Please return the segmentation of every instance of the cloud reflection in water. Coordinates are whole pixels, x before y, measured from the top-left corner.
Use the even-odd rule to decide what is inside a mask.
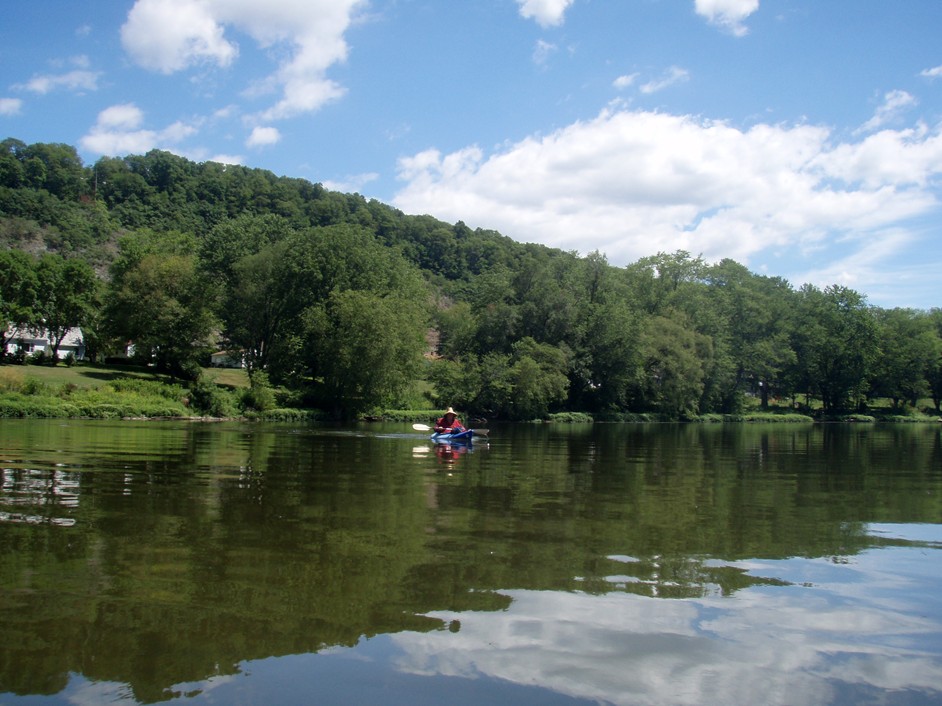
[[[404,633],[390,637],[401,650],[397,666],[408,674],[471,677],[484,676],[522,685],[537,685],[562,694],[616,704],[841,704],[879,698],[885,703],[914,703],[942,699],[942,603],[935,590],[942,576],[937,546],[923,544],[870,550],[847,560],[795,559],[734,564],[752,575],[775,577],[787,585],[759,586],[736,592],[732,597],[712,596],[694,600],[662,600],[619,591],[601,594],[525,591],[506,591],[514,601],[506,612],[432,613],[446,623],[460,619],[460,632]]]

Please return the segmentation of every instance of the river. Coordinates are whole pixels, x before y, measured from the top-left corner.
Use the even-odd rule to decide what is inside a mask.
[[[38,420],[0,420],[0,704],[473,704],[940,704],[942,694],[942,425],[492,425],[489,436],[468,447],[437,447],[407,424],[354,425]]]

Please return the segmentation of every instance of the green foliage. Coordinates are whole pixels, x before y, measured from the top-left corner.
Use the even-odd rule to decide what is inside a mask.
[[[892,398],[894,408],[899,408],[901,401],[906,401],[915,409],[919,399],[929,393],[929,377],[927,373],[942,354],[942,345],[929,314],[907,309],[874,311],[879,331],[880,350],[875,362],[872,388],[875,395]]]
[[[133,343],[141,361],[182,379],[196,380],[199,364],[217,347],[243,352],[250,374],[264,373],[302,407],[314,399],[334,413],[351,416],[390,405],[422,407],[426,387],[433,387],[436,402],[509,418],[542,418],[562,410],[584,411],[600,418],[693,418],[704,414],[743,415],[753,397],[764,410],[777,398],[803,399],[830,416],[848,411],[876,394],[891,398],[898,412],[928,394],[938,412],[942,403],[942,325],[939,312],[883,311],[868,307],[860,294],[841,287],[793,289],[784,279],[758,276],[729,259],[712,265],[688,252],[657,253],[621,269],[611,266],[598,251],[585,257],[533,244],[519,244],[495,232],[408,214],[355,194],[340,194],[301,179],[280,178],[267,171],[209,162],[200,164],[160,150],[83,165],[74,147],[55,144],[28,145],[12,138],[0,142],[0,316],[4,319],[0,353],[20,330],[41,323],[54,334],[81,325],[89,354],[101,360]],[[253,414],[286,406],[263,387],[252,387],[238,400],[205,400],[208,409],[240,404]],[[423,367],[421,355],[429,321],[441,360]],[[105,288],[94,273],[109,269],[110,282]]]
[[[250,386],[241,390],[239,394],[240,405],[245,410],[251,410],[257,412],[266,412],[276,407],[276,400],[274,392],[265,373],[258,371],[250,375]]]
[[[237,416],[237,406],[233,393],[227,391],[201,376],[189,386],[189,407],[197,413],[205,416],[221,418]]]
[[[672,418],[688,418],[696,416],[699,411],[699,403],[704,387],[704,355],[705,341],[703,337],[685,326],[682,320],[655,315],[643,333],[641,346],[644,363],[644,376],[639,385],[641,398],[647,408]]]
[[[323,305],[308,308],[304,319],[307,341],[307,359],[316,377],[322,379],[328,399],[336,412],[344,417],[352,417],[371,407],[383,407],[394,401],[408,383],[417,375],[421,351],[424,345],[425,326],[421,305],[415,301],[392,295],[383,297],[371,292],[347,290],[334,293]]]
[[[792,335],[792,346],[796,353],[795,382],[798,389],[818,394],[826,414],[848,409],[864,395],[878,353],[875,320],[863,297],[852,290],[837,286],[827,287],[822,291],[808,284],[799,291],[796,325]]]
[[[141,232],[122,240],[122,252],[114,267],[109,295],[108,326],[114,334],[134,343],[136,350],[154,361],[157,370],[185,379],[193,379],[198,372],[197,361],[211,351],[211,335],[217,325],[213,311],[214,299],[211,289],[199,272],[192,239],[179,234],[157,234]]]

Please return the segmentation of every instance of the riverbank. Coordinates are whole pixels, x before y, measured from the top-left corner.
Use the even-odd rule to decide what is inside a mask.
[[[281,421],[322,420],[329,416],[320,410],[299,408],[272,391],[262,405],[244,370],[206,368],[199,382],[188,386],[140,367],[80,364],[73,366],[0,365],[0,418],[185,419],[200,421],[237,418]],[[874,406],[868,413],[826,416],[815,410],[797,412],[790,408],[749,409],[739,414],[709,414],[684,421],[696,423],[810,423],[832,422],[853,423],[940,423],[942,417],[913,410],[904,415],[887,403],[884,407]],[[536,423],[589,423],[610,422],[649,423],[678,421],[651,414],[635,413],[596,415],[579,412],[551,414],[548,419],[530,420]],[[430,422],[440,414],[440,409],[408,410],[386,410],[363,417],[364,421]],[[465,423],[479,426],[487,421],[470,418]]]

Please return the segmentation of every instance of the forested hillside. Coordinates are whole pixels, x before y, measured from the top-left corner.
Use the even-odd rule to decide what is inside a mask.
[[[675,418],[740,411],[748,394],[765,404],[774,397],[798,405],[818,404],[827,413],[856,409],[876,398],[889,398],[901,412],[930,397],[937,413],[942,399],[942,310],[885,310],[869,306],[864,295],[838,285],[822,289],[755,274],[730,259],[712,265],[686,252],[658,253],[625,267],[614,267],[598,252],[584,257],[536,245],[517,243],[501,234],[400,212],[375,200],[329,191],[317,184],[239,166],[195,162],[161,151],[84,165],[73,146],[0,142],[0,308],[10,324],[62,330],[81,325],[92,354],[103,360],[133,342],[136,356],[183,379],[194,379],[213,349],[243,350],[253,381],[295,389],[298,404],[315,405],[344,416],[415,400],[415,380],[428,381],[434,404],[510,419],[531,419],[566,410],[613,416],[639,411]]]

